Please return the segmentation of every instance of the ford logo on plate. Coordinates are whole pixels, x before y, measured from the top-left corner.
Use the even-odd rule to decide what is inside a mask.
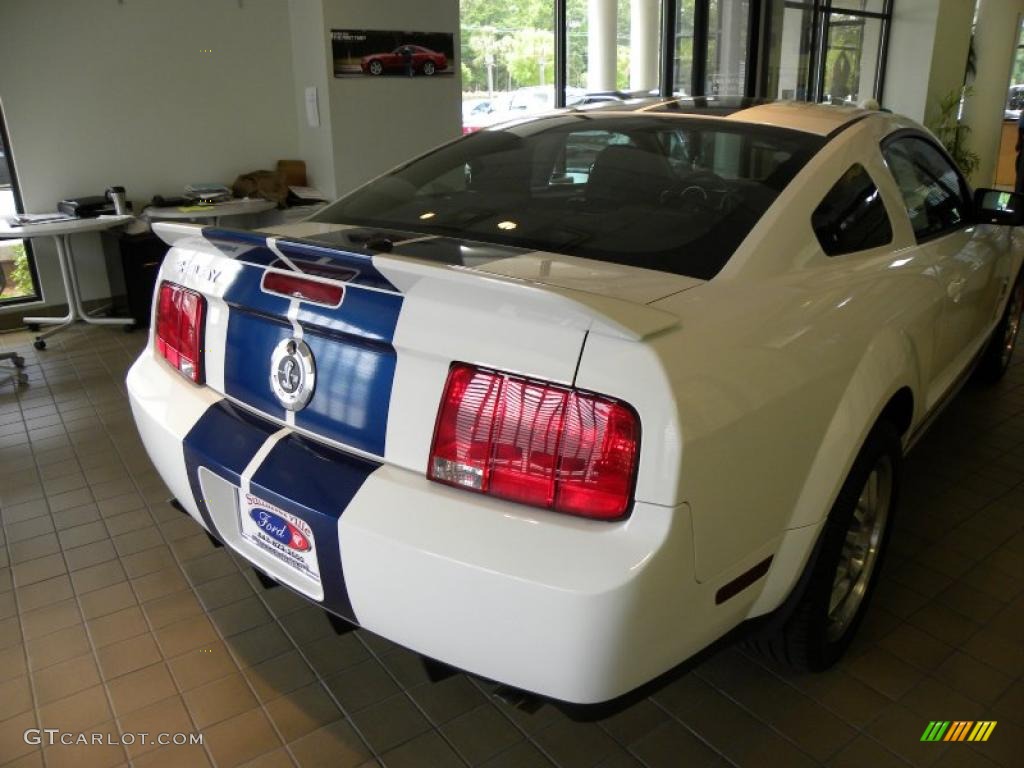
[[[310,550],[311,546],[307,538],[292,524],[275,514],[260,508],[252,508],[249,513],[251,518],[262,531],[291,549],[302,552]]]

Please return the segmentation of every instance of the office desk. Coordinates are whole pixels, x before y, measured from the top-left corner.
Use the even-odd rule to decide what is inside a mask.
[[[119,325],[128,326],[133,324],[132,318],[99,318],[90,316],[84,311],[73,261],[73,253],[70,241],[71,235],[104,230],[123,225],[134,219],[130,214],[92,218],[59,220],[51,222],[26,224],[22,226],[11,225],[4,221],[0,221],[0,239],[28,239],[40,237],[51,237],[54,242],[68,303],[68,313],[62,317],[24,317],[23,322],[30,327],[55,326],[35,337],[34,348],[41,350],[46,348],[45,339],[79,320],[94,325]]]
[[[221,219],[225,217],[260,213],[276,208],[276,203],[262,199],[235,199],[192,210],[183,210],[178,206],[155,207],[151,206],[144,209],[141,215],[152,220],[188,220],[197,221],[205,219],[212,219],[213,226],[220,226]]]

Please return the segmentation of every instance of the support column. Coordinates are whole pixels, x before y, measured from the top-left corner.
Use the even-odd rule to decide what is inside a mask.
[[[588,0],[587,88],[590,92],[616,89],[617,29],[617,0]]]
[[[717,61],[708,63],[708,72],[717,72],[718,95],[743,95],[746,60],[746,39],[744,35],[748,20],[748,10],[738,3],[726,2],[719,4],[719,22],[717,56]]]
[[[881,23],[870,19],[865,19],[862,38],[860,67],[856,102],[860,103],[871,97],[874,91],[879,61],[878,56],[881,34]]]
[[[976,75],[972,83],[973,93],[965,103],[964,120],[971,128],[969,146],[978,154],[980,163],[971,180],[975,186],[992,186],[998,156],[1004,109],[1020,26],[1021,16],[1024,12],[1024,0],[980,0],[974,37],[974,47],[976,55]]]
[[[959,0],[900,0],[894,3],[890,31],[883,100],[883,106],[923,123],[934,119],[938,103],[948,94],[962,87],[970,40],[973,5]],[[976,42],[975,47],[980,56],[981,49]]]
[[[630,13],[630,89],[647,91],[658,86],[658,82],[659,4],[659,0],[631,0]]]

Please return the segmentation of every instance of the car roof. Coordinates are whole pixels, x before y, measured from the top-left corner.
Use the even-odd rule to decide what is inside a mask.
[[[658,114],[716,118],[752,124],[785,128],[826,136],[836,132],[851,123],[879,112],[854,106],[845,106],[741,97],[674,97],[670,98],[641,98],[618,102],[602,102],[570,108],[570,112],[585,112],[590,115],[633,113]]]

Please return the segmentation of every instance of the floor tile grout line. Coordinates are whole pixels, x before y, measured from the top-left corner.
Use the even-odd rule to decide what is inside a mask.
[[[26,673],[29,679],[34,702],[36,723],[38,727],[43,728],[41,708],[43,706],[39,700],[36,683],[31,664],[31,658],[29,654],[28,640],[25,631],[24,623],[22,619],[22,614],[20,608],[17,615],[24,642],[24,653],[26,664]],[[40,487],[42,494],[40,498],[47,509],[47,513],[50,517],[52,525],[52,511],[49,500],[45,494],[41,469],[35,451],[33,450],[31,440],[27,443],[32,459],[32,463],[39,481]],[[13,564],[10,551],[10,547],[11,543],[5,530],[5,546],[7,547],[9,564],[10,562],[12,589],[15,594],[16,604],[19,604],[17,593],[17,586],[14,574]],[[22,422],[25,423],[25,410],[22,403],[21,393],[16,389],[15,395],[22,417]],[[73,585],[71,585],[70,576],[66,560],[60,547],[60,542],[58,537],[58,547],[61,553],[61,558],[72,589],[72,594],[75,594]],[[46,749],[40,746],[39,753],[44,766],[49,765],[50,759]],[[82,616],[81,607],[76,595],[76,606],[83,625],[83,629],[88,639],[88,632],[84,625],[84,617]],[[97,672],[99,672],[99,664],[90,640],[90,649],[92,653],[93,660],[97,667]],[[45,387],[49,393],[49,386],[47,383]],[[46,381],[45,373],[42,380]],[[110,704],[108,695],[108,705]],[[70,446],[70,440],[68,442]]]
[[[689,732],[718,756],[735,768],[744,768],[729,756],[725,755],[720,749],[716,748],[713,744],[691,725],[681,718],[677,716],[656,698],[653,695],[650,700],[654,706],[660,709],[672,720],[680,724]]]
[[[866,726],[876,722],[883,713],[879,712],[862,726],[845,718],[827,704],[805,692],[757,658],[747,653],[742,649],[738,649],[747,659],[759,665],[772,676],[785,685],[810,701],[836,718],[854,731],[854,736],[834,750],[821,764],[832,760],[860,736],[870,739],[883,747],[886,751],[905,762],[904,758],[876,739],[871,733],[866,730]],[[735,697],[706,678],[697,674],[702,681],[716,691],[753,716],[761,723],[779,732],[776,728],[759,717]],[[891,699],[891,705],[899,702]]]
[[[426,711],[415,699],[411,694],[408,688],[404,685],[384,662],[382,657],[357,633],[356,638],[395,684],[403,695],[407,698],[428,724],[433,731],[451,748],[458,758],[462,760],[468,766],[472,765],[471,761],[467,759],[443,731],[440,726],[435,724]],[[421,734],[412,737],[389,748],[395,749],[416,738]],[[382,754],[377,758],[386,766]]]
[[[510,722],[513,727],[523,735],[524,739],[538,750],[554,766],[560,765],[553,755],[519,723],[501,706],[494,701],[494,693],[487,691],[480,679],[475,676],[469,676],[470,681],[484,696],[488,703],[498,711],[500,715]],[[515,705],[508,704],[507,706],[511,707]]]
[[[72,584],[72,590],[83,626],[97,670],[100,680],[100,684],[103,688],[112,717],[122,737],[125,731],[122,721],[122,716],[118,715],[110,692],[109,683],[117,678],[106,679],[104,675],[102,667],[99,660],[99,655],[92,634],[89,630],[87,622],[81,603],[81,595],[89,593],[79,593]],[[117,550],[114,544],[114,538],[111,534],[106,524],[106,520],[99,508],[99,504],[93,495],[90,483],[86,487],[89,492],[89,496],[93,498],[92,503],[96,505],[99,520],[107,534],[107,537],[115,551],[117,561],[123,572],[124,570],[121,555]],[[139,599],[139,596],[126,571],[125,574],[125,580],[135,599],[136,603],[139,607],[150,633],[155,639],[156,634],[147,615],[142,608],[143,604]],[[138,487],[128,467],[123,462],[123,458],[117,448],[116,441],[113,440],[104,423],[104,430],[114,449],[119,461],[124,470],[126,476],[130,478],[137,491]],[[72,572],[67,563],[63,547],[61,546],[61,556],[64,561],[67,574],[70,582]],[[161,663],[166,667],[169,667],[162,648],[161,649],[157,643],[157,647],[161,657]],[[191,713],[186,705],[185,709],[194,728],[195,732],[201,732],[197,727]],[[128,756],[127,749],[122,745],[125,759],[134,765],[134,759]],[[168,675],[177,688],[177,684],[169,668],[167,668]],[[212,756],[205,744],[204,739],[204,749],[213,763]],[[90,399],[92,407],[95,413],[95,403]],[[72,450],[77,454],[73,444],[71,444]],[[152,520],[152,516],[147,508],[147,512]],[[154,527],[157,527],[155,519],[153,519]],[[45,750],[43,750],[44,758],[45,761]],[[179,697],[182,693],[178,691]],[[47,499],[47,507],[49,503]]]
[[[32,671],[27,638],[24,624],[21,619],[20,601],[14,576],[13,562],[11,557],[10,544],[6,531],[4,531],[4,548],[7,554],[8,568],[10,572],[12,598],[15,605],[15,612],[14,616],[19,625],[19,632],[22,643],[22,656],[24,663],[26,681],[28,682],[32,704],[31,709],[36,727],[41,727],[40,706],[35,680]],[[40,745],[38,752],[45,767],[46,763],[44,751]],[[2,507],[0,507],[0,521],[2,521]],[[16,717],[25,713],[17,713],[11,717]],[[31,750],[24,754],[33,754]]]
[[[260,602],[291,643],[294,649],[315,675],[318,683],[342,714],[344,718],[366,747],[372,758],[384,765],[383,758],[372,745],[355,722],[353,715],[342,705],[340,700],[326,683],[326,679],[322,676],[312,662],[307,654],[281,619],[261,593],[245,576],[243,572],[243,577],[253,590]],[[373,652],[357,634],[356,638],[369,654]],[[236,567],[241,573],[241,566],[231,557]],[[278,585],[277,589],[289,589],[283,585]],[[224,544],[224,548],[228,550],[228,545]]]
[[[81,603],[82,595],[88,593],[81,593],[77,590],[71,577],[72,572],[67,562],[65,551],[61,543],[61,555],[64,560],[66,570],[76,602],[77,607],[82,621],[83,629],[87,638],[103,691],[115,725],[122,737],[125,733],[125,729],[122,721],[123,717],[118,712],[115,706],[109,684],[115,678],[107,679],[100,661],[99,653],[92,634],[89,628],[87,620]],[[118,552],[114,542],[114,537],[111,535],[106,523],[106,519],[99,508],[99,503],[95,498],[93,493],[91,484],[87,484],[89,495],[92,499],[92,503],[96,505],[99,520],[116,555],[118,564],[125,576],[125,580],[143,615],[144,619],[150,627],[150,632],[153,636],[155,642],[155,635],[144,611],[141,610],[142,605],[138,594],[127,573],[124,569],[120,552]],[[125,760],[134,765],[134,758],[130,757],[127,748],[122,744],[121,746]],[[118,451],[116,454],[126,474],[130,474],[127,466],[123,464],[122,457]],[[164,657],[163,650],[157,646],[161,656],[161,662],[166,667],[167,663]],[[168,667],[167,671],[169,676],[173,681],[173,677]],[[108,439],[110,438],[109,432],[104,428],[104,432],[106,430]],[[114,445],[116,450],[116,444],[111,440],[112,445]],[[94,412],[96,404],[92,403]],[[63,417],[61,414],[61,420],[63,424]],[[60,544],[59,536],[58,543]],[[191,718],[191,713],[188,713]]]
[[[143,607],[145,603],[140,600],[135,586],[126,571],[125,576],[136,600],[147,626],[161,655],[161,659],[167,670],[168,675],[171,680],[175,690],[182,701],[183,707],[193,727],[193,732],[202,734],[203,730],[199,728],[194,716],[185,699],[184,692],[171,669],[163,647],[159,644],[156,631],[149,616]],[[182,564],[175,549],[171,547],[162,528],[150,509],[148,503],[144,508],[160,538],[163,546],[167,547],[171,554],[188,587],[199,605],[203,606],[198,594],[195,590],[195,586],[192,582]],[[251,691],[264,715],[271,724],[282,744],[287,744],[260,698],[255,695],[255,691]],[[145,505],[145,498],[137,483],[134,471],[125,465],[127,477],[131,480],[136,492]],[[105,422],[101,422],[107,437],[111,442],[118,457],[123,462],[123,457],[117,443],[113,438],[108,427]],[[212,766],[218,764],[204,735],[203,744],[203,749]],[[248,687],[252,688],[251,684],[245,676],[238,664],[232,655],[232,662],[236,667],[238,673],[246,683]],[[206,616],[208,620],[216,633],[220,636],[220,629]],[[223,719],[207,726],[212,727],[220,723],[225,722],[235,715]],[[106,528],[106,519],[100,511],[100,516]],[[289,749],[288,754],[297,765]],[[134,765],[136,759],[132,758],[130,763]],[[118,551],[118,561],[122,559]],[[223,635],[220,641],[224,641]],[[204,615],[206,615],[204,606]]]
[[[102,667],[100,665],[97,650],[87,626],[80,599],[80,595],[74,587],[71,577],[71,570],[66,560],[64,548],[54,525],[54,535],[57,536],[58,547],[65,570],[75,601],[83,631],[89,644],[90,650],[103,690],[112,716],[115,720],[115,724],[120,730],[120,725],[116,719],[116,713],[114,709],[112,700],[106,683],[103,679]],[[40,486],[42,490],[42,471],[34,452],[33,453],[33,461],[36,467],[37,474],[40,479]],[[53,512],[51,508],[49,499],[44,492],[42,499],[47,508],[52,523]],[[45,766],[49,761],[46,749],[41,749],[41,755]],[[37,704],[37,720],[42,727],[42,720],[41,707]],[[49,391],[50,387],[45,374],[41,370],[47,391]],[[76,464],[77,462],[77,454],[74,450],[74,445],[68,437],[68,441],[73,453],[76,453]],[[60,419],[62,427],[64,427],[63,419],[58,410],[58,416]],[[127,759],[127,752],[122,745],[123,754]],[[89,491],[89,496],[92,497],[91,489],[87,484],[86,487]],[[28,647],[26,641],[26,657],[28,653]],[[64,431],[66,436],[68,434],[65,427]],[[31,668],[29,664],[29,672],[31,675]],[[24,419],[24,410],[21,411]],[[19,612],[19,621],[21,621]]]

